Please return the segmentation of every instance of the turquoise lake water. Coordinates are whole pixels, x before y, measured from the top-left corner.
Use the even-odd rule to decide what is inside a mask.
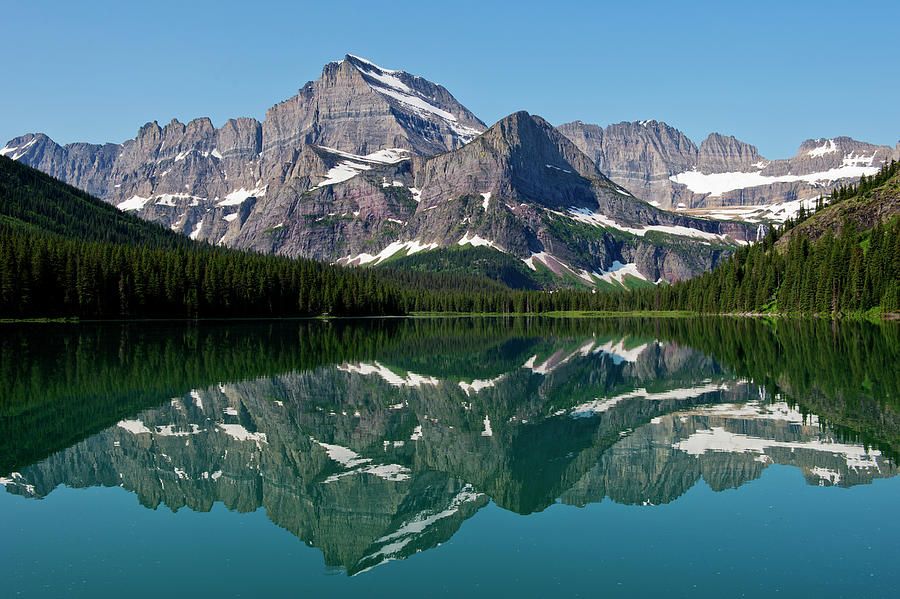
[[[887,324],[711,319],[631,319],[573,320],[484,318],[183,324],[76,325],[8,325],[0,331],[0,484],[0,571],[6,596],[40,597],[173,596],[551,596],[794,597],[893,597],[900,580],[900,522],[895,513],[900,494],[896,457],[900,442],[900,326]]]

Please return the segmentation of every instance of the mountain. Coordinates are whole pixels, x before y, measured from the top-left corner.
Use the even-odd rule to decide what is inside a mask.
[[[214,316],[282,316],[320,314],[396,314],[403,310],[397,301],[426,308],[438,298],[445,304],[450,297],[462,301],[493,293],[501,299],[512,290],[487,278],[424,273],[366,272],[304,259],[293,259],[213,246],[189,238],[120,210],[26,165],[0,155],[0,314],[3,318],[62,317],[120,318],[139,317],[174,318]]]
[[[705,209],[695,214],[723,218],[741,218],[755,222],[762,220],[782,221],[796,213],[801,201],[814,200],[842,184],[855,181],[862,175],[871,175],[892,158],[900,160],[900,147],[879,146],[842,137],[804,141],[795,156],[789,159],[769,160],[763,158],[755,147],[729,136],[712,133],[698,147],[680,131],[662,122],[649,121],[615,123],[605,128],[577,121],[561,125],[557,128],[595,161],[599,169],[637,196],[663,208],[676,209]],[[709,210],[723,206],[759,207],[753,209]]]
[[[377,265],[419,252],[462,246],[485,246],[520,260],[534,273],[546,272],[575,284],[621,283],[626,275],[651,282],[686,278],[710,268],[739,243],[756,237],[756,227],[697,219],[662,211],[640,200],[602,174],[590,158],[540,117],[517,111],[463,147],[431,157],[408,157],[405,153],[384,151],[357,157],[318,146],[309,150],[330,168],[324,182],[300,177],[258,200],[246,214],[242,207],[221,238],[222,243],[251,249],[357,265]],[[211,227],[224,227],[210,215]]]
[[[209,228],[201,235],[198,225],[208,211],[221,219],[229,207],[237,206],[249,198],[261,197],[297,176],[314,177],[325,174],[329,167],[308,149],[312,144],[361,155],[389,148],[430,155],[459,147],[485,129],[484,124],[440,86],[404,72],[385,69],[350,54],[342,60],[325,65],[320,79],[308,83],[293,97],[270,108],[263,123],[251,118],[230,119],[217,130],[208,118],[198,118],[184,125],[176,120],[161,128],[155,121],[140,128],[136,137],[123,143],[101,145],[77,143],[60,146],[43,134],[28,134],[9,141],[0,153],[47,173],[124,209],[138,211],[141,216],[185,233],[196,231],[195,238],[214,239]]]
[[[639,290],[632,294],[600,298],[598,309],[665,310],[688,310],[706,313],[759,313],[796,314],[890,316],[900,312],[900,162],[892,161],[871,177],[862,177],[858,185],[841,188],[808,212],[804,208],[777,230],[771,225],[759,243],[741,248],[715,268],[691,280],[679,282],[663,289]]]
[[[120,145],[57,144],[42,134],[30,134],[10,141],[0,152],[96,195],[124,210],[198,240],[244,249],[358,265],[379,265],[427,249],[437,252],[417,259],[420,270],[438,270],[447,261],[446,248],[486,246],[497,251],[482,271],[523,288],[636,285],[687,278],[712,267],[738,245],[757,236],[755,227],[706,221],[663,212],[643,202],[605,176],[595,160],[538,117],[519,111],[489,129],[442,87],[404,72],[382,68],[364,59],[349,55],[324,67],[321,78],[305,85],[295,96],[271,108],[262,123],[250,118],[232,119],[217,130],[208,119],[144,125],[135,138]],[[708,153],[728,155],[729,148],[716,146]]]

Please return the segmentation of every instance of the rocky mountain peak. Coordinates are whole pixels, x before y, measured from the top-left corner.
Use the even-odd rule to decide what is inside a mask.
[[[569,140],[542,118],[524,111],[520,111],[503,118],[471,143],[457,150],[428,159],[416,180],[421,189],[422,205],[428,206],[443,202],[449,197],[457,197],[473,193],[491,193],[512,202],[533,202],[544,206],[561,207],[596,205],[592,184],[614,185],[596,168],[594,163]]]
[[[10,140],[0,151],[0,155],[9,157],[14,160],[18,160],[26,156],[26,154],[35,154],[48,144],[58,147],[48,136],[42,133],[29,133]]]
[[[700,145],[698,153],[698,165],[702,171],[711,173],[720,172],[754,170],[762,160],[756,147],[738,140],[733,136],[727,136],[717,133],[711,133]]]
[[[583,152],[596,163],[600,161],[603,136],[603,128],[597,125],[584,123],[579,120],[561,125],[557,129],[574,143]]]
[[[502,119],[481,136],[481,145],[489,147],[497,154],[509,158],[511,166],[530,169],[543,167],[561,172],[572,171],[584,177],[606,180],[605,176],[597,170],[596,165],[572,142],[542,118],[524,111],[519,111]]]
[[[640,121],[638,122],[624,122],[610,125],[604,130],[603,145],[599,167],[601,171],[606,172],[612,176],[613,172],[627,170],[629,164],[636,162],[649,163],[651,176],[671,171],[672,165],[689,165],[697,162],[697,149],[693,142],[679,131],[663,122],[653,121]]]
[[[421,155],[431,155],[459,147],[485,130],[485,125],[463,106],[444,87],[401,71],[383,68],[370,61],[347,54],[343,60],[326,64],[319,79],[308,83],[293,97],[272,107],[267,113],[263,128],[263,154],[267,156],[284,156],[302,144],[315,144],[362,156],[387,148],[404,148]]]
[[[755,146],[719,133],[711,133],[698,147],[681,132],[665,123],[650,120],[610,125],[604,129],[578,121],[561,125],[557,128],[594,160],[601,171],[639,197],[661,207],[678,209],[707,208],[735,205],[753,210],[728,213],[726,217],[739,218],[759,212],[777,220],[786,218],[797,207],[779,208],[783,202],[812,201],[821,195],[827,195],[834,186],[855,180],[862,174],[872,175],[893,156],[900,160],[900,143],[896,149],[860,142],[848,137],[805,140],[794,158],[769,161],[762,157]],[[726,213],[718,211],[719,219]]]
[[[183,123],[175,118],[163,126],[154,120],[140,127],[134,138],[123,143],[101,145],[77,143],[60,146],[44,135],[29,134],[6,143],[3,153],[122,207],[182,232],[196,234],[198,239],[224,240],[223,233],[235,219],[224,210],[288,183],[310,185],[321,182],[329,168],[307,148],[313,145],[360,156],[404,149],[413,155],[433,155],[460,147],[486,129],[485,125],[455,99],[445,88],[403,71],[387,69],[352,55],[324,66],[321,77],[304,85],[294,96],[269,108],[264,122],[245,117],[229,120],[218,130],[206,116]],[[227,216],[231,219],[214,225],[212,221]]]

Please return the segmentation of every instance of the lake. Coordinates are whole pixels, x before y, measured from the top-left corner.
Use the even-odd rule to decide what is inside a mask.
[[[129,597],[188,596],[444,596],[510,594],[520,597],[572,596],[769,597],[773,596],[892,597],[900,584],[900,480],[896,464],[900,443],[900,324],[806,320],[653,318],[569,319],[496,317],[257,322],[0,325],[0,556],[0,576],[6,596]]]

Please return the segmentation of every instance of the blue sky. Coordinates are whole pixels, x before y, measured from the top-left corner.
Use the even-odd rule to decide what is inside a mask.
[[[900,3],[892,1],[860,4],[827,1],[679,2],[439,2],[214,2],[183,0],[136,3],[118,1],[50,2],[7,2],[0,25],[4,49],[0,69],[0,143],[25,132],[42,131],[61,143],[124,141],[146,122],[209,116],[216,126],[237,115],[264,118],[266,108],[295,94],[305,82],[318,77],[324,64],[352,52],[388,68],[399,68],[442,84],[488,125],[521,108],[557,124],[577,119],[602,125],[622,121],[658,119],[677,127],[698,143],[713,130],[755,144],[768,159],[791,156],[804,139],[842,135],[893,146],[900,138],[897,24],[900,20]]]

